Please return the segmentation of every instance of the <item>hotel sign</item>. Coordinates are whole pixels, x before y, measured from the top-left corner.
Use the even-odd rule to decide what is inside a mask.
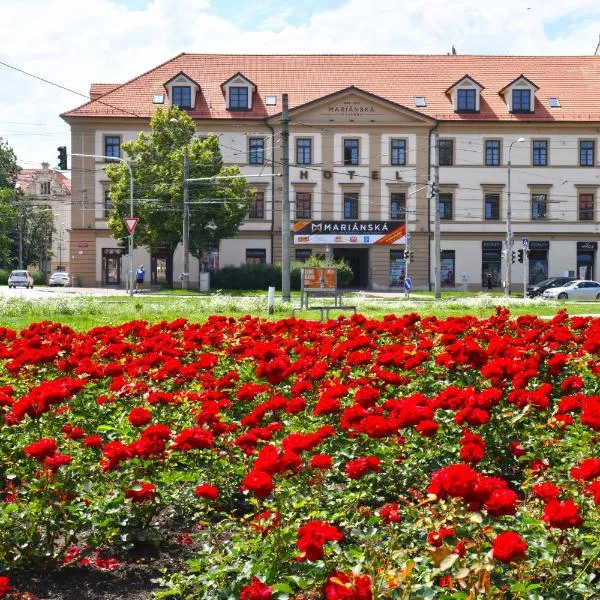
[[[401,221],[369,221],[349,220],[347,221],[297,221],[294,227],[294,243],[298,245],[313,244],[349,244],[372,244],[389,245],[405,243],[405,224]]]
[[[372,118],[381,113],[375,104],[359,100],[343,100],[326,105],[323,112],[320,114],[329,118],[337,116],[342,117],[348,117],[352,119],[359,117],[367,117]]]

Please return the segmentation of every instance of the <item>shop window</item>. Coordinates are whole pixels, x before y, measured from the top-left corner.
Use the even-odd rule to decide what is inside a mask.
[[[389,283],[390,287],[398,287],[403,288],[406,274],[406,263],[403,250],[390,250]]]
[[[489,242],[484,241],[482,248],[482,288],[499,287],[501,283],[502,253],[502,242],[493,241]]]
[[[266,264],[266,249],[246,249],[246,264]]]
[[[455,287],[455,250],[443,250],[441,253],[441,268],[440,266],[441,284],[444,287]]]
[[[299,249],[295,249],[295,260],[298,262],[305,262],[309,259],[310,259],[312,253],[311,249],[303,248]]]
[[[120,285],[121,281],[121,263],[122,251],[118,249],[102,248],[102,280],[104,285]]]

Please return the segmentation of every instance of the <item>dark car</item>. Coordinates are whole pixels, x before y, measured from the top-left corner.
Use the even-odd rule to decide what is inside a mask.
[[[541,296],[545,290],[557,287],[561,287],[570,282],[575,280],[575,277],[552,277],[527,287],[527,296],[531,298]]]

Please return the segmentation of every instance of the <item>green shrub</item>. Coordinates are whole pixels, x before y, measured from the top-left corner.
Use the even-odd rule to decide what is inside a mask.
[[[266,289],[273,286],[281,290],[281,269],[279,265],[265,264],[244,264],[239,266],[227,266],[219,269],[211,278],[211,287],[214,289],[235,289],[239,290],[260,289]]]
[[[29,270],[29,272],[32,277],[34,281],[34,285],[43,285],[47,284],[47,277],[45,273],[38,271]],[[0,285],[7,285],[9,275],[12,270],[4,269],[0,269]]]
[[[10,271],[5,269],[0,269],[0,285],[7,285],[8,281],[8,278]]]

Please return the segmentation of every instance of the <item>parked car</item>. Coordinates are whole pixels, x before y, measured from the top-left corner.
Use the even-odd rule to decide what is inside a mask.
[[[575,280],[563,286],[548,289],[543,292],[543,298],[564,300],[569,299],[592,300],[600,300],[600,282],[585,280]]]
[[[556,287],[561,287],[572,281],[576,281],[574,277],[552,277],[527,287],[527,296],[531,298],[542,295],[545,290]]]
[[[10,273],[8,280],[8,288],[15,288],[19,286],[29,288],[33,288],[34,284],[33,279],[29,273],[25,270],[15,270]]]
[[[50,276],[48,285],[51,287],[59,286],[66,287],[71,284],[71,280],[70,275],[66,272],[57,271]]]

